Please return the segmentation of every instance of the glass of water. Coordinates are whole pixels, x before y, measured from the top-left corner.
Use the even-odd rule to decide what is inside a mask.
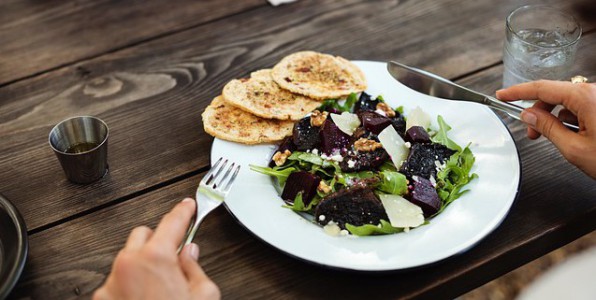
[[[515,9],[506,19],[506,38],[503,53],[504,72],[503,77],[503,88],[524,82],[541,79],[560,80],[567,80],[574,61],[578,43],[582,32],[581,27],[574,17],[557,8],[540,5],[529,5]]]

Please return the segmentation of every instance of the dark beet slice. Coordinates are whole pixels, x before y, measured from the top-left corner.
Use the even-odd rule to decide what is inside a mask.
[[[381,202],[376,196],[371,188],[357,185],[347,189],[343,189],[327,196],[317,205],[315,212],[315,218],[319,224],[324,225],[331,221],[337,223],[340,228],[345,229],[346,223],[356,226],[367,224],[379,224],[381,219],[389,220],[387,216]]]
[[[293,203],[298,193],[302,192],[302,200],[305,206],[309,205],[312,200],[316,194],[317,188],[320,182],[320,178],[315,175],[305,171],[299,171],[290,174],[286,182],[281,196],[283,200],[284,200],[290,203]]]
[[[296,146],[293,142],[293,138],[291,137],[287,137],[283,139],[281,143],[278,147],[274,154],[278,152],[282,152],[282,154],[285,150],[289,150],[291,152],[295,151],[296,150]],[[269,167],[273,167],[277,165],[275,163],[272,159],[269,164]]]
[[[320,129],[319,127],[315,127],[310,124],[310,116],[309,116],[302,119],[294,125],[293,132],[293,142],[296,146],[297,150],[303,151],[316,148],[320,142],[320,138],[319,133]]]
[[[430,144],[414,144],[412,145],[407,159],[401,167],[400,172],[406,175],[407,178],[412,179],[413,176],[419,176],[428,179],[432,176],[436,177],[436,166],[435,161],[437,161],[441,164],[456,152],[441,144],[432,143]]]
[[[396,111],[396,116],[392,118],[391,117],[391,121],[392,125],[397,132],[401,137],[404,137],[405,136],[406,126],[406,121],[404,117]]]
[[[364,92],[362,92],[354,107],[354,112],[359,113],[357,112],[364,111],[375,111],[377,104],[381,102],[380,101],[375,99],[375,100],[371,99],[370,95]]]
[[[425,217],[428,217],[437,213],[441,206],[441,201],[437,193],[430,180],[421,177],[417,177],[412,183],[413,188],[407,196],[408,200],[414,204],[422,208]]]
[[[405,135],[405,139],[407,142],[416,143],[430,143],[431,141],[430,137],[426,130],[423,127],[419,126],[412,126],[407,130]]]
[[[350,136],[346,134],[337,127],[329,117],[324,123],[320,132],[321,149],[323,153],[327,154],[331,154],[335,151],[340,151],[346,148],[350,145]]]
[[[384,148],[379,148],[373,151],[363,152],[358,152],[357,154],[350,152],[344,157],[343,161],[339,164],[343,172],[356,172],[376,169],[389,159],[389,156]]]
[[[359,118],[362,123],[362,127],[371,132],[375,134],[378,134],[389,125],[391,124],[391,119],[374,112],[370,111],[362,111],[357,114]]]

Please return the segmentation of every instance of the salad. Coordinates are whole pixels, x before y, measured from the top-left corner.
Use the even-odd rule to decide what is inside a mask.
[[[402,107],[391,108],[380,95],[374,99],[364,92],[359,95],[353,93],[342,103],[335,100],[327,100],[317,109],[294,125],[292,136],[285,138],[274,153],[268,167],[251,165],[252,170],[271,176],[276,180],[286,207],[297,212],[308,214],[331,235],[353,235],[362,236],[380,234],[391,234],[409,230],[428,223],[431,218],[439,214],[451,203],[467,191],[463,188],[478,175],[471,173],[475,158],[468,146],[462,147],[447,137],[450,127],[441,116],[437,116],[438,128],[431,128],[431,117],[417,106],[405,116]]]

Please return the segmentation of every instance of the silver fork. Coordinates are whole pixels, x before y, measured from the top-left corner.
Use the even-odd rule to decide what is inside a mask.
[[[230,161],[221,157],[201,180],[195,198],[197,209],[192,225],[188,230],[184,239],[178,250],[179,253],[184,246],[190,244],[193,240],[199,226],[202,221],[209,213],[222,204],[240,170],[240,165]],[[229,161],[231,164],[225,172],[224,174],[223,172]],[[219,176],[223,173],[223,177]]]

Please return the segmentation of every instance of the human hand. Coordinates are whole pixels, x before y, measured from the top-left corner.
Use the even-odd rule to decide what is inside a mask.
[[[521,115],[522,121],[528,125],[528,137],[535,140],[542,135],[551,141],[568,161],[576,166],[592,178],[596,179],[596,85],[585,83],[576,83],[557,81],[540,80],[521,84],[497,91],[496,95],[499,100],[510,101],[523,99],[528,100],[538,100],[533,107],[524,110]],[[579,131],[576,133],[563,126],[562,121],[579,125]],[[557,104],[564,106],[557,117],[550,113]]]
[[[195,210],[195,201],[190,198],[186,198],[163,217],[155,231],[143,226],[133,229],[124,248],[120,251],[115,260],[111,272],[103,286],[95,292],[93,299],[97,300],[112,299],[220,299],[220,290],[207,276],[197,262],[199,251],[198,245],[192,243],[186,246],[178,256],[176,252],[186,232]]]

